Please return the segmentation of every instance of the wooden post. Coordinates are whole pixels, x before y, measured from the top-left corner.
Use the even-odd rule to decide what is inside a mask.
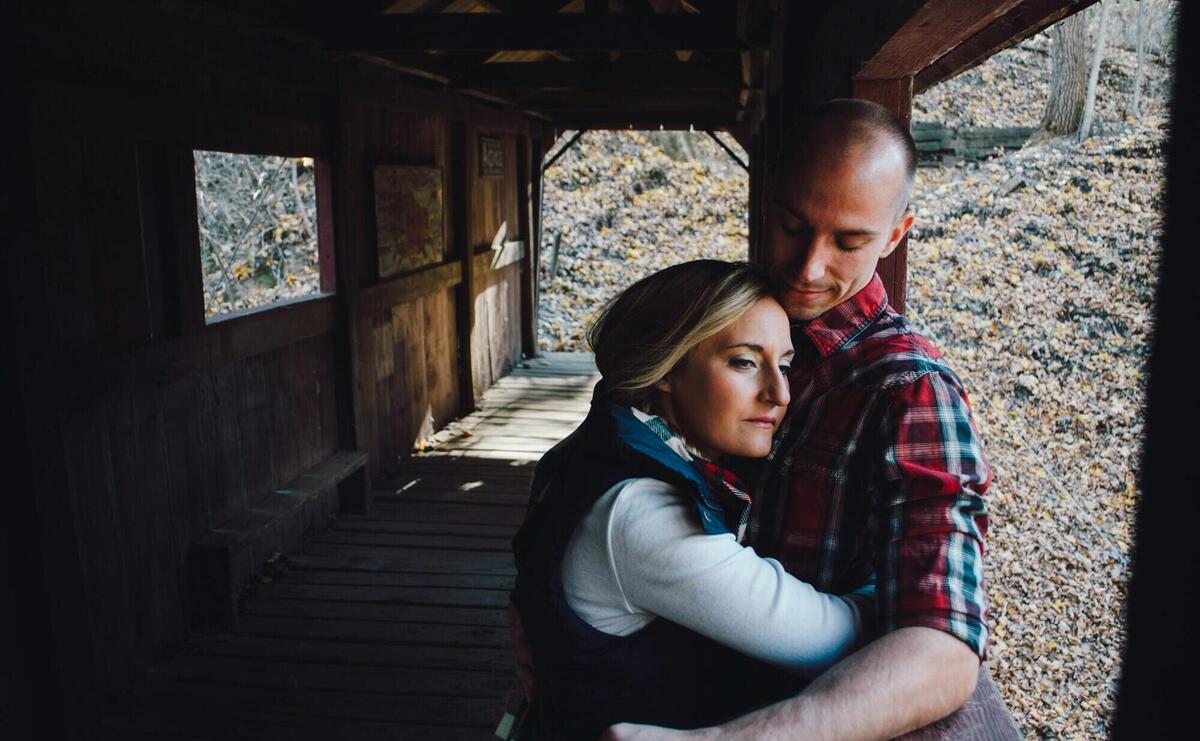
[[[363,366],[364,350],[359,334],[361,315],[357,300],[368,246],[364,241],[353,239],[355,219],[362,213],[361,189],[358,185],[359,168],[363,158],[363,118],[360,105],[348,93],[347,69],[339,69],[339,99],[335,151],[329,172],[327,193],[330,197],[333,241],[335,246],[332,251],[334,287],[337,295],[336,328],[334,334],[334,389],[339,448],[345,450],[371,449],[371,438],[363,398]],[[318,202],[318,228],[323,234],[328,227],[319,225],[322,216]],[[372,468],[380,462],[370,459],[367,464],[369,481]],[[325,179],[319,177],[317,185],[319,198]],[[322,285],[327,281],[322,263]]]
[[[896,79],[858,79],[854,80],[853,97],[878,103],[896,115],[905,127],[911,128],[911,120],[913,77],[908,76]],[[897,312],[904,313],[906,295],[907,235],[890,256],[880,261],[877,270],[881,278],[892,306]]]
[[[752,136],[751,145],[748,149],[749,161],[747,214],[748,212],[748,248],[747,261],[762,265],[765,259],[761,243],[763,228],[762,218],[763,208],[762,200],[763,192],[763,154],[762,135],[756,131]]]
[[[475,323],[475,271],[470,233],[470,189],[474,174],[470,166],[468,130],[466,121],[453,121],[450,126],[450,138],[449,169],[451,173],[449,198],[453,236],[456,253],[462,263],[462,281],[458,288],[457,325],[459,365],[460,413],[468,413],[475,409],[472,334]]]
[[[537,353],[536,276],[538,262],[534,231],[535,217],[534,213],[535,191],[537,186],[535,172],[540,171],[540,162],[534,162],[541,157],[537,153],[540,141],[527,135],[517,136],[518,235],[528,245],[521,263],[520,282],[521,304],[521,328],[522,354],[526,357],[534,357]]]
[[[183,336],[195,335],[204,330],[206,323],[203,290],[203,274],[196,200],[194,163],[191,148],[177,145],[173,149],[168,174],[171,197],[171,215],[176,231],[174,264],[176,268],[176,297],[179,309],[179,330]]]

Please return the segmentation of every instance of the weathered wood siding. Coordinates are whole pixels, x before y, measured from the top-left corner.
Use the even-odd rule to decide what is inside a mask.
[[[37,511],[61,515],[41,528],[40,547],[53,557],[47,585],[53,607],[61,651],[84,645],[75,676],[97,696],[118,692],[187,635],[189,619],[188,546],[339,449],[366,450],[373,482],[384,481],[418,440],[474,403],[461,392],[462,369],[473,369],[472,388],[480,394],[520,356],[520,264],[480,272],[464,287],[462,245],[486,246],[503,220],[510,239],[526,240],[519,223],[517,139],[528,153],[528,122],[456,96],[403,87],[390,72],[303,49],[277,38],[217,31],[221,18],[179,9],[171,13],[139,5],[98,10],[80,8],[39,26],[35,17],[27,43],[41,61],[26,103],[36,256],[27,272],[33,304],[48,307],[35,335],[45,355],[29,361],[41,396],[26,403],[26,415],[50,415],[45,438],[32,442],[46,459]],[[191,154],[193,149],[314,156],[318,161],[323,287],[336,293],[206,325],[204,321]],[[433,165],[444,169],[447,249],[444,264],[380,282],[376,265],[372,169],[376,163]],[[504,138],[507,166],[502,176],[478,177],[477,131]],[[470,170],[451,168],[449,131],[456,125],[469,131]],[[479,311],[473,328],[459,326],[466,305]]]
[[[190,621],[185,559],[189,543],[211,528],[221,525],[338,448],[331,324],[291,334],[296,341],[264,336],[270,328],[255,315],[181,329],[179,316],[201,298],[180,296],[175,281],[186,270],[199,270],[199,255],[181,255],[193,242],[161,238],[182,233],[194,213],[153,209],[155,177],[147,163],[166,150],[178,161],[190,161],[190,149],[216,141],[237,145],[236,122],[211,120],[211,131],[173,129],[181,108],[169,99],[127,96],[100,97],[94,90],[45,90],[35,103],[32,143],[41,250],[46,263],[61,396],[60,424],[70,511],[78,540],[89,630],[99,676],[119,687],[185,635]],[[292,131],[301,150],[321,156],[319,127],[301,122]],[[175,168],[166,175],[178,193],[193,188],[189,168]],[[174,141],[152,140],[152,131],[170,131]],[[319,134],[305,142],[305,130]]]
[[[507,223],[508,239],[525,238],[519,234],[516,139],[527,135],[524,119],[493,112],[467,102],[402,87],[373,73],[360,72],[355,78],[342,80],[340,111],[345,134],[342,141],[344,241],[353,254],[352,274],[357,276],[356,296],[349,298],[361,385],[360,436],[370,447],[373,481],[381,482],[395,475],[399,461],[408,456],[419,442],[475,401],[462,398],[461,372],[469,367],[476,399],[520,357],[520,265],[474,274],[469,296],[476,310],[468,344],[460,341],[461,301],[467,300],[461,276],[441,273],[464,262],[463,249],[485,250],[502,223]],[[377,163],[433,166],[443,170],[445,257],[443,264],[379,280],[374,232],[374,206],[371,173]],[[480,176],[477,158],[480,134],[503,139],[505,150],[505,173],[501,176]],[[467,133],[464,162],[451,162],[451,125],[456,119]],[[505,316],[497,320],[486,314],[494,304]],[[459,354],[467,345],[472,349],[469,362]]]
[[[520,314],[522,263],[514,264],[476,276],[475,321],[472,332],[474,394],[477,400],[497,380],[508,372],[521,356]],[[470,139],[473,211],[471,221],[470,240],[475,249],[490,245],[501,226],[506,226],[507,240],[524,239],[529,244],[527,235],[519,235],[521,202],[517,189],[517,136],[485,127],[477,127]],[[480,176],[477,161],[480,136],[499,139],[503,142],[506,170],[504,177]]]

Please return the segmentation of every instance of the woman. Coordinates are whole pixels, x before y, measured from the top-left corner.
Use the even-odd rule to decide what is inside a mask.
[[[531,649],[538,689],[528,723],[537,738],[594,738],[616,721],[646,722],[684,728],[711,724],[796,692],[800,680],[775,668],[783,666],[801,675],[823,669],[853,649],[862,629],[855,602],[820,593],[785,573],[779,564],[739,545],[751,504],[742,484],[723,466],[731,457],[760,458],[767,455],[789,400],[787,378],[792,352],[787,315],[771,295],[765,276],[751,265],[707,260],[670,267],[631,286],[608,306],[589,334],[601,375],[587,420],[537,464],[532,510],[514,541],[519,573],[513,597]]]

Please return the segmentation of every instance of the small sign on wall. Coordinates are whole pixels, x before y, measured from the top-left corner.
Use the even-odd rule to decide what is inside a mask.
[[[444,258],[442,173],[440,168],[390,165],[375,165],[374,173],[377,250],[379,274],[381,278],[428,265],[440,263]]]
[[[479,152],[480,176],[487,177],[503,177],[505,169],[505,155],[503,142],[500,138],[481,136],[479,140],[480,144]]]

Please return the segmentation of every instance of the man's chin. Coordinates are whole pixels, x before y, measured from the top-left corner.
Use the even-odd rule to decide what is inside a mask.
[[[791,321],[796,322],[809,322],[819,317],[828,310],[829,307],[824,305],[817,306],[813,305],[800,305],[790,304],[784,308]]]
[[[786,312],[791,320],[807,322],[817,318],[827,311],[832,305],[830,301],[831,292],[827,290],[822,291],[803,292],[792,288],[784,294],[782,302]]]

